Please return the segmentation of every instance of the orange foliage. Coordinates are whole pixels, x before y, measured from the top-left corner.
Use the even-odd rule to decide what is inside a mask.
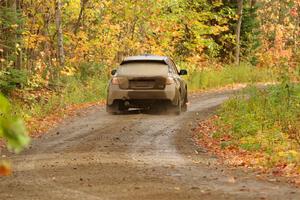
[[[263,0],[264,6],[260,8],[258,12],[262,23],[261,25],[262,37],[261,35],[262,45],[260,50],[257,54],[259,58],[260,62],[260,66],[269,67],[279,67],[283,59],[292,66],[296,67],[294,66],[298,63],[297,59],[299,51],[298,49],[300,44],[300,29],[299,18],[300,4],[299,0],[289,1],[280,1],[282,0],[269,1]]]

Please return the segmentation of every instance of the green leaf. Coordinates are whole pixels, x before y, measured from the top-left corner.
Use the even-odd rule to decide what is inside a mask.
[[[4,138],[6,141],[9,149],[17,153],[19,152],[28,145],[30,141],[30,137],[28,136],[24,122],[19,118],[15,116],[12,115],[12,111],[10,105],[8,101],[4,96],[0,94],[0,109],[1,113],[0,118],[0,138]]]

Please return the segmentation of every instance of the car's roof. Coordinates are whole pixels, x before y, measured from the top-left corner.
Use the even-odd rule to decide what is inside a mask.
[[[132,62],[145,61],[150,61],[166,63],[167,65],[169,58],[170,57],[165,56],[149,55],[140,55],[138,56],[130,56],[125,58],[121,63],[121,65],[124,64]]]

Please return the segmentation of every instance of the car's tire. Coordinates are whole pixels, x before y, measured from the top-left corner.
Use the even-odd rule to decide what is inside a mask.
[[[112,105],[108,105],[107,103],[106,107],[106,111],[107,113],[115,115],[116,114],[120,114],[121,112],[119,108],[119,102],[113,102],[113,103]]]
[[[182,109],[181,107],[182,112],[187,112],[187,104],[188,102],[187,95],[186,93],[184,101],[182,105]]]
[[[181,101],[182,103],[180,96],[179,98],[176,106],[173,106],[173,113],[176,115],[180,115],[182,111],[182,105]]]

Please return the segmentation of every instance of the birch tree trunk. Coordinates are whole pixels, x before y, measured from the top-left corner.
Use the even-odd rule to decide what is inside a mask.
[[[237,15],[238,13],[238,20],[236,30],[236,41],[235,58],[235,62],[238,66],[240,63],[240,48],[241,40],[240,42],[241,30],[242,23],[243,9],[243,0],[237,0],[238,6]]]
[[[65,58],[64,52],[63,37],[62,22],[61,13],[61,9],[62,3],[61,5],[61,0],[56,0],[56,21],[57,39],[57,58],[59,62],[61,68],[62,67],[64,66]]]

